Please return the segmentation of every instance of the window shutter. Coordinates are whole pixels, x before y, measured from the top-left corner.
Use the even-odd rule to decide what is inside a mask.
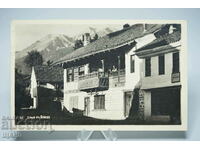
[[[158,62],[159,68],[158,66],[159,70],[159,75],[165,74],[165,59],[164,55],[160,55],[158,58]]]

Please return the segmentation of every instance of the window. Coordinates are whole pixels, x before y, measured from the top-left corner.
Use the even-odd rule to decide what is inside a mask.
[[[78,67],[74,67],[73,70],[73,81],[77,81],[78,79]]]
[[[130,71],[131,73],[135,72],[135,55],[131,55],[130,58]]]
[[[146,58],[145,61],[145,76],[148,77],[146,76],[151,76],[151,58],[149,57],[150,58]]]
[[[179,73],[179,52],[175,52],[177,53],[173,53],[173,68],[172,72],[175,73]]]
[[[158,58],[158,63],[159,67],[158,65],[159,69],[159,75],[165,74],[165,56],[164,55],[160,55]]]
[[[94,98],[94,109],[98,109],[96,110],[101,109],[105,109],[105,95],[95,95]]]
[[[80,66],[79,69],[79,76],[84,75],[84,70],[85,70],[84,66]]]
[[[74,81],[74,69],[72,68],[70,69],[68,69],[67,72],[67,82],[71,82]]]

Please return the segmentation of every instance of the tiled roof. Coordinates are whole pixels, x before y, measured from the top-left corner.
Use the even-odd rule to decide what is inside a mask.
[[[62,83],[63,81],[63,69],[62,67],[54,66],[36,66],[34,67],[37,81],[41,82],[42,83]]]
[[[146,30],[144,33],[144,28],[143,24],[136,24],[126,28],[112,33],[105,35],[107,36],[102,37],[95,41],[91,43],[90,43],[84,47],[82,47],[65,56],[56,62],[55,61],[56,64],[68,61],[70,61],[81,58],[98,53],[104,51],[117,48],[129,43],[133,42],[136,38],[139,38],[143,36],[148,34],[153,33],[165,25],[159,24],[150,24],[146,25]]]
[[[170,34],[166,34],[161,36],[157,38],[153,41],[150,43],[137,50],[137,52],[142,51],[149,49],[151,49],[159,47],[166,45],[168,45],[175,42],[180,41],[181,37],[181,35],[180,31],[176,31]]]

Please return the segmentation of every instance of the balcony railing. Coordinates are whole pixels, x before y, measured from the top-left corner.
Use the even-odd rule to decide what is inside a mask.
[[[109,75],[110,76],[116,76],[120,75],[121,76],[125,75],[125,69],[120,69],[118,73],[118,70],[110,72]]]
[[[124,86],[125,84],[125,70],[123,69],[124,70],[120,69],[122,70],[113,71],[108,73],[106,72],[95,72],[80,76],[79,77],[78,86],[80,91],[92,91],[105,90],[109,88],[109,86],[113,88],[114,87]]]
[[[90,73],[85,75],[79,76],[78,87],[79,85],[79,90],[84,91],[88,91],[103,90],[108,89],[109,85],[109,80],[108,75],[107,77],[104,73],[94,72],[92,73]]]
[[[124,86],[125,84],[125,70],[123,69],[119,70],[118,72],[118,70],[114,72],[111,72],[109,75],[109,87],[111,88]]]

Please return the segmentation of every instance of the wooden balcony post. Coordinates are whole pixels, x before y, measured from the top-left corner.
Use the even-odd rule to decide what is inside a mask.
[[[120,55],[118,55],[118,82],[120,82],[120,65],[121,67]]]
[[[85,67],[85,74],[89,74],[89,64],[86,64]]]
[[[67,81],[67,70],[68,69],[64,68],[64,85]]]
[[[102,64],[102,68],[104,74],[105,72],[105,66],[104,59],[101,60]]]
[[[67,75],[68,75],[67,72],[67,64],[65,63],[63,63],[64,74],[63,75],[64,81],[63,79],[64,83],[65,86],[66,83],[68,78]]]

